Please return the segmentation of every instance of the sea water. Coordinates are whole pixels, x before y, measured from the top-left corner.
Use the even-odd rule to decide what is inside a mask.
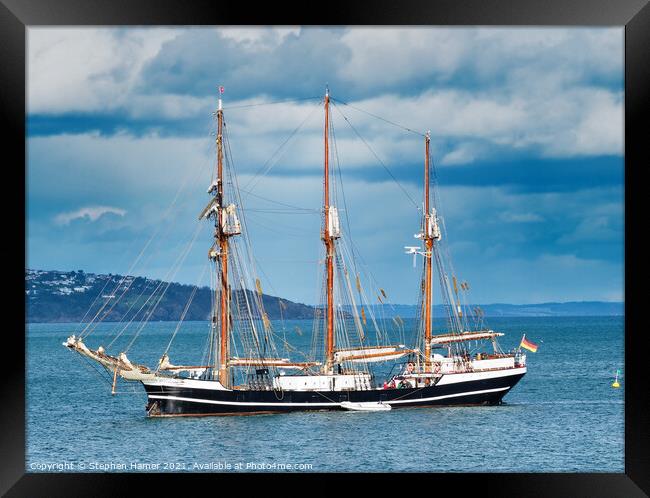
[[[489,327],[507,334],[499,340],[504,351],[518,347],[523,334],[539,346],[537,353],[527,353],[529,371],[499,406],[410,408],[380,412],[301,412],[250,416],[153,418],[145,417],[146,396],[140,384],[119,382],[119,394],[111,397],[111,379],[61,343],[79,328],[76,324],[31,324],[26,327],[27,362],[26,405],[26,471],[31,472],[217,472],[245,471],[376,472],[405,471],[448,472],[624,472],[624,317],[538,317],[532,318],[490,318]],[[130,360],[155,366],[178,324],[165,322],[146,325],[129,350]],[[206,345],[208,323],[190,321],[179,329],[169,353],[173,364],[197,364]],[[273,323],[276,333],[294,346],[308,350],[312,341],[310,321],[278,321]],[[121,330],[121,324],[100,324],[85,341],[91,347],[106,346]],[[122,351],[140,327],[136,323],[124,331],[109,352]],[[406,321],[405,342],[412,336],[413,321]],[[620,389],[610,387],[618,368]]]

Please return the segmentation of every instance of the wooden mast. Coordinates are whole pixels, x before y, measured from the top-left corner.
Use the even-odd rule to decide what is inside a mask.
[[[218,122],[217,139],[217,193],[216,197],[217,205],[217,214],[215,222],[215,238],[219,248],[219,253],[221,285],[217,292],[220,299],[220,340],[219,369],[219,380],[221,384],[227,387],[228,383],[228,349],[229,337],[228,316],[229,308],[228,265],[228,243],[227,236],[224,230],[223,162],[223,119],[222,100],[220,95],[218,102],[217,118]]]
[[[335,249],[334,240],[330,231],[329,181],[329,145],[328,141],[329,121],[329,90],[326,90],[325,101],[324,105],[325,111],[324,143],[324,227],[323,238],[326,250],[327,293],[326,304],[326,320],[327,326],[325,347],[326,351],[325,373],[331,373],[334,359],[334,312],[333,291],[334,279],[333,264]]]
[[[425,271],[425,286],[424,309],[423,317],[425,326],[424,337],[425,372],[431,371],[431,350],[432,328],[432,271],[433,241],[434,239],[431,224],[435,221],[430,219],[431,215],[430,209],[429,176],[430,172],[429,161],[429,153],[430,135],[427,131],[425,138],[425,161],[424,184],[424,234],[423,234],[425,249],[424,259]]]

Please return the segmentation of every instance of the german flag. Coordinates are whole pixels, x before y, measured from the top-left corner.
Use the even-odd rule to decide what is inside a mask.
[[[532,342],[526,339],[524,334],[522,338],[521,345],[520,343],[520,348],[524,348],[532,352],[537,352],[538,346]]]

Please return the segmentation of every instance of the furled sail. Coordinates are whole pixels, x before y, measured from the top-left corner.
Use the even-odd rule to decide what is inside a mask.
[[[217,212],[218,204],[217,199],[212,197],[206,206],[201,212],[198,218],[200,220],[201,220],[206,217],[210,214],[215,213]]]
[[[117,357],[106,354],[101,346],[96,350],[92,350],[85,345],[81,339],[74,336],[69,337],[63,345],[78,352],[83,355],[99,363],[111,374],[115,373],[124,379],[138,381],[155,379],[155,373],[145,366],[131,363],[124,352]]]
[[[168,354],[164,354],[160,359],[158,369],[163,371],[167,371],[178,372],[185,371],[190,372],[196,374],[202,374],[210,366],[202,366],[174,365],[170,363]]]
[[[492,331],[491,329],[486,331],[480,331],[464,332],[460,334],[446,334],[433,336],[431,340],[431,344],[443,344],[474,340],[489,339],[499,336],[503,336],[505,334]]]
[[[249,366],[272,367],[292,369],[304,369],[321,364],[317,362],[292,362],[286,358],[241,358],[233,357],[228,362],[228,366],[241,367]]]
[[[392,360],[397,359],[418,351],[414,349],[405,349],[404,345],[396,346],[383,346],[348,349],[341,349],[334,352],[334,363],[351,362],[362,362],[367,363]]]

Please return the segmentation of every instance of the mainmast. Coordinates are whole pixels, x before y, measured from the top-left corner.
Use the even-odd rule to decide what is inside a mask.
[[[326,250],[326,323],[327,327],[325,337],[325,348],[326,352],[325,373],[331,373],[334,361],[334,295],[333,297],[334,278],[335,238],[339,237],[339,226],[337,209],[330,206],[329,191],[329,138],[328,134],[329,130],[329,91],[327,88],[324,102],[325,114],[324,139],[324,227],[322,236]]]

